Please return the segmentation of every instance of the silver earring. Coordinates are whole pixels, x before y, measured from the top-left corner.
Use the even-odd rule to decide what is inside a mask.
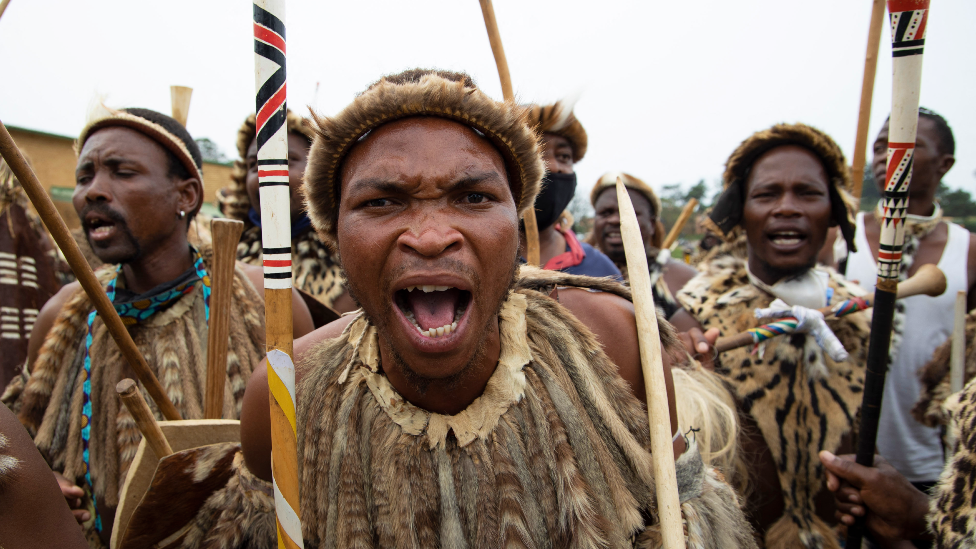
[[[186,214],[185,211],[181,210],[180,209],[179,215],[180,219],[185,218]]]

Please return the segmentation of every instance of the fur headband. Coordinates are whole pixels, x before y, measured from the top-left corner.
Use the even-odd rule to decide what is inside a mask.
[[[184,127],[174,119],[166,115],[148,109],[136,108],[118,110],[110,109],[100,110],[81,132],[75,144],[75,152],[79,155],[88,138],[98,130],[110,127],[125,127],[139,132],[153,140],[175,156],[185,168],[192,178],[196,178],[203,187],[202,164],[202,155],[198,146]]]
[[[587,150],[588,139],[586,131],[573,113],[572,106],[561,100],[552,105],[528,105],[528,124],[538,132],[555,134],[565,138],[571,143],[573,150],[573,163],[579,162],[584,157]]]
[[[595,207],[598,198],[606,189],[615,189],[616,181],[619,176],[626,187],[643,195],[651,205],[655,219],[654,223],[655,231],[650,243],[654,248],[660,248],[665,238],[665,230],[660,218],[661,216],[662,205],[659,198],[650,186],[642,180],[624,172],[607,172],[597,181],[590,193],[591,205]],[[594,234],[590,244],[596,245]]]
[[[526,123],[526,110],[510,102],[497,102],[478,89],[466,74],[416,69],[383,78],[372,85],[335,117],[314,115],[316,135],[310,153],[303,188],[309,217],[323,241],[335,250],[342,163],[355,144],[369,132],[384,124],[408,117],[429,116],[449,119],[477,130],[495,146],[504,159],[511,190],[520,215],[534,203],[544,171],[538,136]]]
[[[848,190],[851,186],[850,173],[841,149],[828,135],[813,127],[798,123],[794,124],[778,124],[766,130],[757,132],[741,143],[728,159],[724,176],[724,192],[716,201],[708,218],[703,221],[708,229],[727,240],[734,234],[733,229],[739,225],[745,201],[745,184],[754,162],[763,154],[779,146],[794,145],[807,149],[819,158],[826,172],[833,219],[844,237],[849,250],[856,251],[854,240],[855,225],[853,215],[857,208]]]
[[[231,175],[231,184],[217,191],[217,197],[221,212],[229,218],[247,221],[248,217],[248,212],[251,208],[250,199],[246,187],[247,168],[246,163],[247,151],[256,136],[256,118],[254,114],[249,114],[238,131],[236,144],[240,159],[235,160]],[[309,119],[302,117],[289,109],[286,114],[286,120],[288,131],[297,133],[305,137],[311,142],[315,135]]]

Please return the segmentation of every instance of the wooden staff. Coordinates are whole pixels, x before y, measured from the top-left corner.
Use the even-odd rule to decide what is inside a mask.
[[[185,127],[187,122],[191,98],[193,89],[189,87],[179,86],[171,86],[171,103],[172,117]]]
[[[663,364],[657,315],[643,241],[633,206],[622,180],[618,176],[616,186],[619,207],[620,227],[629,273],[637,324],[642,369],[645,385],[650,431],[652,460],[663,546],[667,549],[680,549],[685,547],[685,543],[677,484],[672,437],[675,426],[671,422],[671,410],[675,405],[669,402]]]
[[[933,297],[941,295],[946,291],[947,281],[943,272],[936,266],[932,264],[927,264],[920,267],[914,276],[898,284],[896,299],[901,299],[915,295],[925,295]],[[715,346],[716,352],[723,352],[750,344],[758,343],[769,338],[761,335],[763,331],[776,332],[782,324],[776,325],[768,324],[733,336],[717,339]],[[847,301],[819,309],[822,314],[827,318],[843,316],[872,307],[872,300],[863,298],[863,302],[854,307]],[[786,317],[778,320],[782,322],[797,321],[792,317]]]
[[[172,454],[173,450],[160,428],[136,384],[132,379],[126,378],[118,383],[116,389],[120,398],[132,416],[139,430],[158,459]]]
[[[0,0],[0,16],[1,18],[6,9],[10,1],[11,0]]]
[[[18,179],[38,214],[64,255],[78,281],[89,297],[102,320],[138,379],[146,388],[163,417],[169,420],[180,420],[181,416],[164,391],[158,380],[137,348],[115,309],[50,198],[41,185],[4,125],[0,121],[0,153]]]
[[[222,415],[226,382],[227,360],[229,341],[230,316],[233,294],[233,284],[237,245],[243,230],[243,222],[236,220],[216,218],[211,221],[213,256],[213,265],[211,273],[211,316],[209,324],[207,360],[207,378],[205,398],[205,419],[219,419]]]
[[[683,209],[679,217],[667,235],[662,245],[662,249],[670,249],[671,247],[677,239],[682,230],[698,205],[699,201],[695,198],[691,198]]]
[[[879,240],[878,272],[863,396],[856,463],[865,466],[873,466],[877,433],[889,356],[890,343],[898,280],[905,234],[905,217],[907,213],[917,126],[922,64],[929,0],[888,0],[892,34],[893,78],[893,92],[887,155],[887,166],[882,204],[884,213]],[[861,517],[849,528],[846,547],[861,547],[865,520]]]
[[[872,10],[866,51],[854,152],[852,163],[852,190],[855,200],[859,202],[862,193],[863,173],[865,164],[867,143],[877,64],[880,40],[884,17],[885,7],[885,0],[873,0]]]
[[[272,468],[276,507],[276,522],[279,548],[304,547],[300,520],[296,416],[295,372],[292,357],[293,347],[290,196],[288,162],[286,111],[285,0],[254,0],[253,14],[256,96],[256,134],[261,208],[267,343],[268,355],[266,361],[270,395],[272,447]]]
[[[950,378],[951,392],[956,393],[962,390],[964,385],[964,374],[966,343],[965,339],[966,331],[966,317],[967,293],[964,289],[957,292],[955,304],[955,314],[953,334],[951,348],[950,371]]]
[[[479,0],[489,39],[501,83],[504,100],[514,102],[514,93],[506,56],[503,47],[491,0]],[[523,218],[526,237],[526,258],[528,264],[538,266],[541,261],[541,254],[539,240],[539,231],[534,205],[525,212]]]

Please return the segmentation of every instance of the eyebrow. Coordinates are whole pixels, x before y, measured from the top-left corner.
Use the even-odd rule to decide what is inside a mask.
[[[143,164],[136,160],[119,156],[109,156],[101,161],[102,164],[114,169],[117,169],[120,165],[127,164],[131,164],[138,168],[144,168]],[[83,172],[91,171],[94,165],[93,160],[86,160],[79,164],[75,171],[76,177]]]
[[[483,183],[488,183],[497,181],[501,181],[500,173],[492,171],[487,171],[463,177],[448,184],[447,191],[452,192],[471,188]],[[404,183],[384,178],[364,178],[353,183],[357,187],[366,187],[370,189],[384,193],[389,193],[393,194],[403,192]]]

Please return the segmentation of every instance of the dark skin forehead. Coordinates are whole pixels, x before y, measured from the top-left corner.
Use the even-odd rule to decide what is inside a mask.
[[[467,177],[500,179],[508,189],[508,182],[503,157],[491,143],[469,127],[450,120],[433,117],[412,117],[391,122],[375,129],[351,150],[341,168],[340,209],[347,207],[346,200],[353,187],[364,186],[404,190],[418,189],[425,177],[448,181],[464,178],[460,172],[465,172]],[[460,163],[444,163],[430,155],[418,154],[412,144],[418,137],[432,131],[437,131],[441,138],[454,144],[454,158],[461,159]],[[514,201],[509,188],[508,198]]]
[[[99,130],[91,134],[80,151],[76,171],[92,169],[96,160],[102,164],[115,167],[122,163],[137,164],[146,170],[169,173],[169,157],[164,148],[155,141],[141,133],[132,129],[124,127],[107,127]]]
[[[801,183],[819,187],[826,193],[829,189],[829,179],[822,162],[814,153],[803,147],[796,145],[785,145],[768,150],[755,160],[746,181],[746,189],[747,200],[750,193],[761,187],[788,182],[793,183]]]

